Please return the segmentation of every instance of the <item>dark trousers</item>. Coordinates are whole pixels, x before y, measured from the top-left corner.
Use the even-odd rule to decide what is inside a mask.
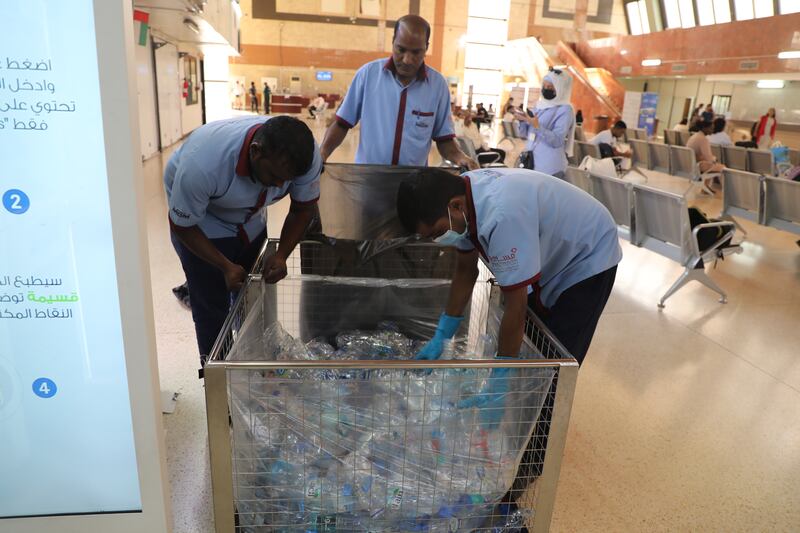
[[[615,279],[617,266],[607,270],[580,282],[566,289],[559,297],[555,304],[545,313],[540,318],[555,336],[581,365],[587,353],[599,319],[610,295]],[[532,309],[536,309],[533,293],[529,298],[529,305]]]
[[[196,255],[183,245],[175,234],[171,232],[171,240],[174,248],[180,259],[187,281],[191,304],[192,315],[195,326],[197,342],[202,364],[210,353],[226,318],[235,295],[227,289],[222,272]],[[210,239],[213,245],[227,258],[233,262],[240,265],[247,271],[251,270],[266,237],[266,232],[262,232],[258,237],[248,244],[238,237]]]
[[[572,356],[581,364],[587,353],[600,317],[610,295],[615,279],[617,267],[614,267],[573,285],[562,293],[556,302],[547,312],[537,313],[545,324]],[[528,486],[542,471],[556,392],[556,383],[554,380],[544,401],[535,429],[523,458],[511,491],[506,497],[506,501],[514,501],[521,497]],[[533,292],[529,297],[529,306],[535,310],[539,307]]]

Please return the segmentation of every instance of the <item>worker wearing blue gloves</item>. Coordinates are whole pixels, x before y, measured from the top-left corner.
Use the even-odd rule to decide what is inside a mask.
[[[512,168],[477,169],[458,177],[436,168],[414,170],[409,179],[400,184],[397,201],[398,216],[405,229],[443,245],[456,247],[459,253],[448,299],[434,336],[417,355],[419,359],[438,359],[446,341],[457,333],[478,275],[477,257],[482,256],[504,293],[505,310],[499,330],[498,357],[517,357],[522,343],[526,313],[530,306],[579,363],[583,361],[601,313],[610,294],[621,255],[615,222],[606,208],[587,193],[559,179],[531,170]]]
[[[531,308],[580,364],[584,359],[600,316],[610,294],[621,255],[615,222],[606,208],[587,193],[555,177],[527,169],[499,168],[475,170],[458,177],[434,167],[414,171],[399,187],[397,201],[398,216],[406,230],[443,245],[456,247],[459,251],[448,300],[434,336],[417,355],[419,359],[437,359],[443,351],[444,341],[456,335],[478,275],[477,260],[481,256],[504,293],[504,312],[499,331],[497,358],[511,358],[519,356],[527,311]],[[494,368],[480,393],[461,401],[459,407],[479,407],[480,422],[484,428],[495,428],[503,419],[506,398],[513,389],[514,369]],[[552,394],[547,394],[543,411],[552,408]],[[524,492],[525,487],[516,487],[507,501]],[[538,457],[524,462],[542,464],[543,458]]]

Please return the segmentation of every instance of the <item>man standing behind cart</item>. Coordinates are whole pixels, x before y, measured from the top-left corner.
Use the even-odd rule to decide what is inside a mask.
[[[332,124],[327,130],[320,151],[324,161],[338,148],[351,128],[361,122],[360,140],[355,159],[356,164],[371,164],[426,166],[432,140],[436,142],[437,148],[442,157],[457,165],[472,169],[478,168],[478,164],[461,151],[456,143],[450,109],[450,95],[445,77],[424,63],[431,30],[428,21],[416,15],[407,15],[397,20],[394,27],[392,56],[367,63],[358,70]]]
[[[240,289],[266,237],[265,207],[289,195],[292,205],[282,227],[278,251],[265,260],[263,280],[273,284],[287,276],[286,260],[302,237],[313,217],[320,190],[319,181],[322,161],[311,131],[303,122],[287,116],[238,118],[214,122],[196,129],[168,161],[164,177],[172,241],[186,275],[201,362],[205,363],[229,310],[232,293]]]

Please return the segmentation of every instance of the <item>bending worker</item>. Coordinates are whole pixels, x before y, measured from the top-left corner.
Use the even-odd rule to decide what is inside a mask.
[[[412,179],[401,184],[397,201],[398,215],[405,229],[445,245],[454,246],[460,251],[447,305],[432,340],[419,352],[418,359],[436,359],[441,355],[444,340],[452,338],[458,329],[478,275],[477,256],[482,255],[505,294],[505,310],[498,338],[498,356],[517,357],[520,351],[527,309],[531,307],[579,363],[584,359],[600,316],[610,294],[621,254],[615,222],[605,207],[585,192],[557,178],[525,169],[487,169],[469,172],[460,177],[439,169],[416,170]]]
[[[456,142],[450,109],[450,96],[446,80],[442,75],[425,64],[424,59],[428,47],[431,29],[427,21],[416,15],[406,15],[395,22],[392,56],[365,64],[357,71],[342,104],[336,114],[336,119],[327,130],[320,149],[324,162],[341,143],[350,129],[361,121],[360,139],[355,159],[355,163],[372,164],[426,166],[432,140],[436,142],[437,148],[442,157],[456,165],[472,169],[478,168],[478,164],[459,149]]]
[[[303,122],[287,116],[238,118],[213,122],[196,129],[170,159],[165,170],[164,181],[167,194],[172,241],[186,275],[201,362],[203,366],[229,312],[231,293],[240,289],[266,237],[265,207],[289,195],[292,201],[281,232],[280,243],[276,254],[267,258],[264,265],[263,280],[273,284],[287,276],[286,260],[304,234],[314,214],[320,188],[319,183],[322,161],[311,131]]]

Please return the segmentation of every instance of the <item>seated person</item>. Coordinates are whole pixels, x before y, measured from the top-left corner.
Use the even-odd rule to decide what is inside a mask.
[[[477,103],[476,108],[475,114],[473,117],[473,121],[477,126],[480,131],[480,125],[489,123],[489,113],[484,107],[482,103]]]
[[[314,99],[308,109],[310,118],[316,118],[317,115],[323,113],[327,106],[327,102],[320,95]]]
[[[461,132],[457,135],[471,140],[475,148],[476,152],[479,156],[483,153],[496,153],[500,155],[499,163],[505,164],[505,160],[506,154],[504,150],[497,148],[488,148],[488,147],[484,138],[479,131],[472,115],[467,112],[464,117]],[[478,157],[480,164],[482,158]]]
[[[674,132],[675,131],[688,132],[689,130],[688,120],[687,118],[683,118],[680,122],[673,127]]]
[[[617,140],[625,135],[627,125],[621,120],[615,123],[612,128],[602,131],[594,136],[589,142],[599,147],[601,152],[602,157],[622,157],[631,158],[631,151],[624,152],[617,149]]]
[[[454,127],[454,131],[456,136],[464,136],[463,132],[464,124],[464,117],[465,111],[460,108],[455,108],[452,117]]]
[[[712,123],[707,121],[700,121],[700,130],[692,135],[687,143],[687,147],[693,150],[701,173],[714,172],[721,172],[725,166],[717,162],[712,152],[708,137],[712,132]]]
[[[720,117],[713,120],[713,133],[707,137],[710,144],[726,146],[732,146],[733,142],[729,135],[725,132],[726,124],[726,118]]]

